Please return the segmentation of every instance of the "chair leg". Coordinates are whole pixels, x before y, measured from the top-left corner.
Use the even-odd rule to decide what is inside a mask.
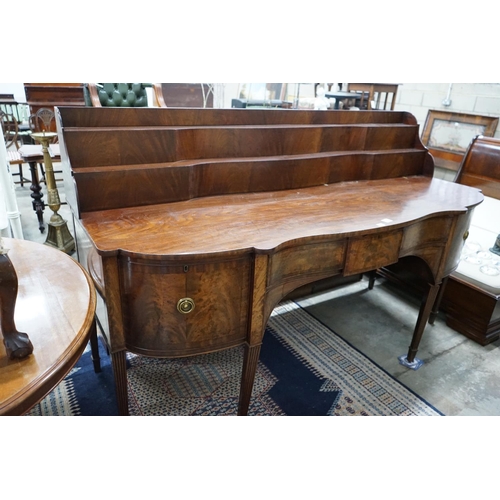
[[[101,371],[100,357],[99,353],[98,338],[97,333],[96,320],[94,319],[91,332],[90,339],[91,353],[91,357],[93,362],[94,372],[99,374]]]

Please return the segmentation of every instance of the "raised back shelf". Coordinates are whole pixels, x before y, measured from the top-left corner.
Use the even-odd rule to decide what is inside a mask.
[[[73,210],[82,212],[172,202],[203,196],[302,188],[338,182],[421,175],[432,176],[433,166],[431,159],[418,137],[418,125],[410,114],[399,112],[307,112],[295,110],[143,109],[105,109],[59,108],[64,147],[61,154],[67,178],[74,178],[75,192],[66,195]],[[152,188],[162,186],[161,190]]]

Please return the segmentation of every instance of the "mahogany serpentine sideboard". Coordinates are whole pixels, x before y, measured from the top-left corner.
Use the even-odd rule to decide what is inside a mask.
[[[111,354],[120,413],[128,414],[125,351],[156,357],[181,357],[245,345],[238,415],[247,414],[264,331],[271,312],[283,297],[300,286],[335,275],[345,276],[372,271],[410,255],[424,260],[431,275],[408,352],[399,359],[409,368],[418,368],[417,349],[441,282],[456,268],[474,207],[484,199],[480,190],[433,178],[434,161],[419,139],[417,122],[410,113],[393,111],[336,111],[170,108],[96,108],[60,107],[56,113],[67,202],[74,213],[79,261],[87,265],[103,300],[108,323],[105,338]]]

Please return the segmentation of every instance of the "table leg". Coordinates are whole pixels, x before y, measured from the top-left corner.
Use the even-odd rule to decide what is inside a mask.
[[[440,287],[439,292],[436,299],[432,310],[430,314],[429,320],[429,324],[433,325],[438,314],[443,295],[446,287],[446,283],[448,282],[449,276],[447,276],[443,281]]]
[[[115,385],[117,400],[119,415],[124,416],[129,415],[128,406],[127,376],[126,373],[126,354],[124,350],[111,354],[112,362],[112,366],[114,374]]]
[[[94,372],[99,373],[101,372],[101,368],[99,351],[97,331],[96,323],[96,319],[94,319],[91,329],[90,339],[91,353],[91,357],[93,362]]]
[[[261,344],[254,346],[245,345],[245,350],[239,399],[238,412],[239,416],[247,416],[251,396],[255,377],[257,366],[261,348]]]
[[[422,302],[419,312],[419,314],[409,350],[407,355],[399,357],[399,361],[403,365],[416,370],[424,363],[415,357],[418,349],[419,344],[433,307],[440,288],[440,284],[436,285],[429,285],[429,289],[427,295]]]
[[[38,219],[40,232],[43,233],[45,229],[43,218],[43,214],[45,206],[43,200],[43,194],[41,191],[41,187],[38,176],[37,163],[35,162],[29,162],[32,183],[30,187],[32,194],[31,194],[33,209],[36,213]]]

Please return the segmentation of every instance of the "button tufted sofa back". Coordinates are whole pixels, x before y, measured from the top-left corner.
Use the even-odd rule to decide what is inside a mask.
[[[151,84],[137,83],[99,83],[97,84],[89,84],[89,88],[91,100],[91,105],[95,106],[110,107],[148,107],[148,101],[146,87],[151,87]]]

